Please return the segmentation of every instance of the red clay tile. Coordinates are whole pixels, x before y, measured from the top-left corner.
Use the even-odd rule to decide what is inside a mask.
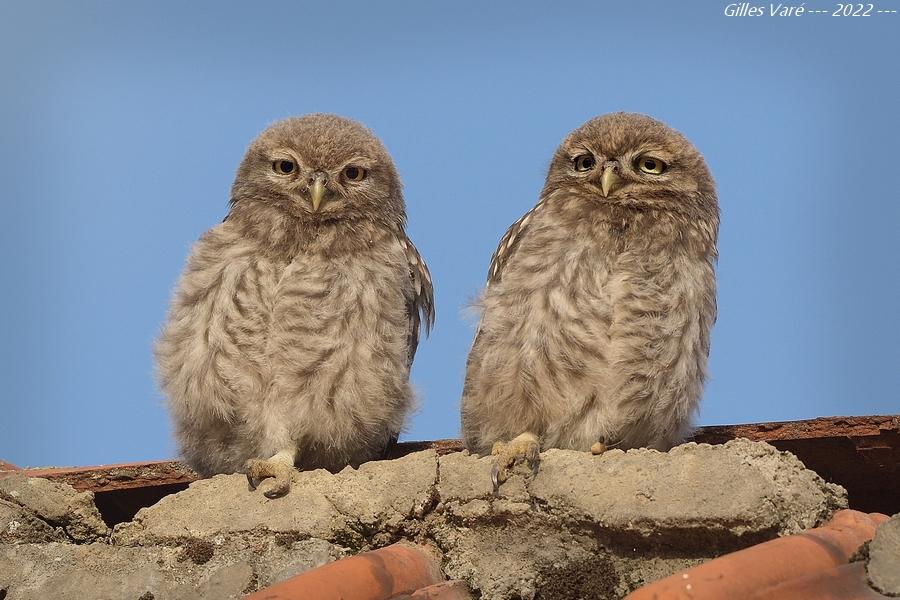
[[[875,591],[868,585],[867,580],[865,562],[859,561],[792,580],[765,590],[760,594],[753,596],[753,600],[811,599],[820,600],[885,600],[887,597]]]
[[[700,427],[692,439],[696,442],[721,443],[737,437],[745,437],[749,439],[766,441],[806,439],[838,436],[843,437],[859,437],[876,436],[888,432],[900,430],[900,415],[873,415],[869,416],[846,416],[824,417],[806,420],[777,422],[770,422]]]
[[[444,455],[464,450],[465,448],[464,443],[458,439],[439,439],[430,441],[415,441],[403,442],[396,444],[388,450],[387,457],[389,459],[399,458],[414,452],[425,450],[433,450],[439,455]]]
[[[20,470],[17,466],[5,461],[0,460],[0,472],[14,472]]]
[[[800,534],[777,539],[726,555],[688,570],[682,571],[636,590],[625,600],[729,600],[735,598],[751,598],[759,600],[774,600],[782,598],[877,598],[881,595],[867,595],[864,568],[846,569],[849,559],[863,543],[871,539],[877,526],[889,518],[879,513],[867,514],[851,510],[843,510],[835,514],[834,518],[822,527],[808,530]],[[830,590],[831,595],[820,595],[821,590]],[[861,576],[859,583],[852,580]]]
[[[447,581],[419,589],[408,596],[408,600],[473,600],[468,588],[464,581]],[[391,600],[405,600],[406,597],[399,596]]]
[[[327,600],[388,600],[397,596],[408,595],[422,588],[427,588],[443,580],[438,557],[423,546],[404,543],[398,543],[390,546],[339,560],[311,570],[246,596],[244,600],[297,600],[304,599]],[[451,600],[454,596],[446,596],[447,600]]]
[[[186,484],[198,479],[197,474],[184,464],[176,461],[149,461],[85,467],[40,468],[20,469],[27,477],[38,477],[69,484],[77,490],[100,492],[176,484]]]

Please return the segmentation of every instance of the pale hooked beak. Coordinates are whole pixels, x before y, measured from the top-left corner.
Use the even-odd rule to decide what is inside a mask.
[[[327,179],[324,173],[318,172],[313,175],[313,179],[311,184],[309,190],[313,211],[317,212],[320,206],[326,190],[325,186]]]
[[[601,178],[600,185],[603,197],[608,197],[609,193],[616,188],[619,187],[622,182],[622,178],[617,173],[617,167],[614,165],[605,165]]]

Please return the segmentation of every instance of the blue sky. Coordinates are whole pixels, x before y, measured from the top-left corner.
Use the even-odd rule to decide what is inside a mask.
[[[436,280],[437,324],[431,338],[421,344],[412,376],[421,400],[405,439],[452,437],[458,434],[458,399],[473,329],[464,309],[482,286],[491,253],[505,228],[535,203],[550,157],[564,135],[592,116],[618,110],[648,112],[685,133],[705,155],[720,189],[719,315],[699,423],[709,424],[900,412],[900,297],[898,180],[900,13],[850,19],[810,13],[799,18],[725,17],[724,2],[567,3],[518,1],[454,2],[314,2],[265,4],[229,2],[3,2],[0,6],[0,173],[4,233],[0,237],[2,406],[0,410],[0,457],[20,465],[82,464],[167,458],[176,454],[163,404],[153,382],[150,350],[190,243],[224,216],[233,173],[249,141],[273,119],[311,112],[332,112],[363,121],[385,142],[404,180],[411,234]],[[834,9],[825,0],[811,0],[805,8]],[[894,0],[876,8],[900,9]]]

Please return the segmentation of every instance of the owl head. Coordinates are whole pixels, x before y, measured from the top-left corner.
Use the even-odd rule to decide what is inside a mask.
[[[390,156],[377,138],[367,129],[355,121],[329,114],[311,114],[278,121],[263,131],[250,145],[238,169],[231,193],[232,214],[275,214],[307,223],[318,224],[367,219],[402,225],[406,218],[399,177]]]
[[[667,210],[691,214],[717,215],[717,208],[714,183],[703,158],[690,142],[679,133],[660,122],[644,115],[629,113],[613,113],[594,118],[569,134],[557,150],[551,163],[544,191],[563,190],[586,201],[643,209]]]

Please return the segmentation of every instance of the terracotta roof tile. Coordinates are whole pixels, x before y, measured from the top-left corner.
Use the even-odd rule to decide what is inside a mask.
[[[403,543],[399,543],[339,560],[308,571],[246,596],[245,600],[296,600],[313,598],[317,600],[387,600],[411,594],[423,588],[428,588],[442,581],[439,557],[424,546]],[[421,598],[454,600],[462,597],[450,595],[427,596]],[[453,590],[446,590],[448,594]]]
[[[775,600],[785,598],[839,598],[845,600],[856,598],[884,598],[867,586],[864,563],[849,564],[850,559],[864,543],[872,539],[877,526],[889,518],[882,514],[867,514],[851,510],[842,510],[822,527],[811,529],[799,534],[773,540],[712,560],[693,568],[682,571],[636,590],[625,600],[726,600],[734,598],[752,598],[756,600]]]

